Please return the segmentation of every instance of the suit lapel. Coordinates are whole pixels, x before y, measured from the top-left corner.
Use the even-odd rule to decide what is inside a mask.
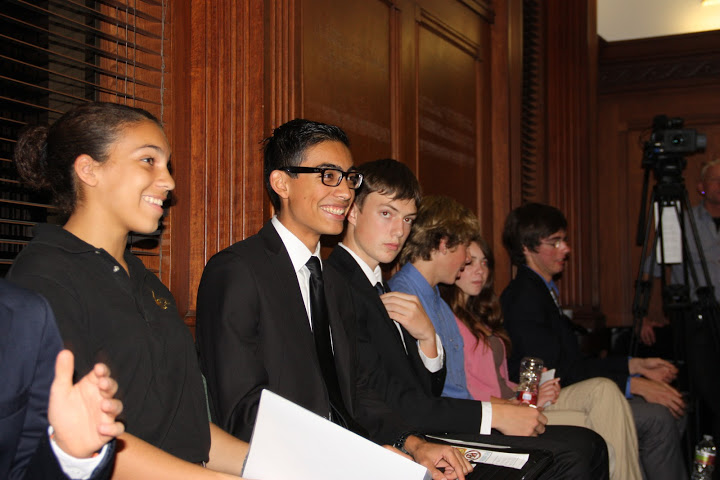
[[[296,338],[314,353],[315,349],[312,332],[295,271],[288,253],[277,232],[270,222],[267,222],[260,232],[268,259],[268,273],[270,280],[266,285],[272,285],[272,291],[264,293],[274,297],[274,301],[280,301],[287,313],[288,320],[282,325],[293,333],[289,338]]]
[[[355,260],[343,247],[335,247],[331,255],[337,262],[350,276],[350,281],[352,285],[366,301],[369,301],[372,306],[383,320],[383,324],[389,329],[388,334],[395,340],[397,348],[404,348],[398,329],[392,319],[390,318],[386,309],[373,285],[371,285],[367,277]]]

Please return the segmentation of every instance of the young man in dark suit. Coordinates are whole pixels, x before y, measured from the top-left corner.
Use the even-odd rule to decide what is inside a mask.
[[[123,425],[114,419],[122,410],[121,401],[112,399],[118,387],[106,366],[98,365],[76,384],[72,385],[73,363],[72,353],[62,351],[62,343],[52,310],[41,296],[0,279],[0,323],[3,333],[0,337],[0,369],[3,373],[3,387],[0,391],[0,478],[17,479],[54,479],[87,478],[94,480],[109,478],[112,472],[115,443],[112,439],[123,432]],[[49,437],[48,424],[54,428],[53,439]],[[100,454],[92,457],[100,449]]]
[[[658,358],[630,358],[616,355],[601,359],[582,355],[570,320],[561,309],[555,280],[564,270],[570,251],[566,235],[567,221],[560,210],[547,205],[531,203],[517,208],[508,215],[503,232],[503,242],[517,268],[517,274],[501,295],[504,324],[511,338],[513,347],[508,363],[509,372],[517,377],[520,361],[525,355],[542,358],[546,367],[554,368],[565,386],[593,377],[606,377],[615,381],[628,398],[637,397],[629,402],[637,429],[641,464],[648,479],[674,479],[687,477],[681,453],[679,434],[672,415],[681,416],[685,407],[681,394],[668,384],[676,377],[677,369],[670,363]]]
[[[350,292],[340,276],[328,269],[322,269],[319,257],[321,235],[335,235],[341,232],[356,189],[362,183],[362,176],[355,172],[345,133],[337,127],[297,118],[279,127],[267,141],[264,154],[264,175],[266,188],[277,214],[257,234],[218,253],[206,265],[199,288],[197,307],[197,337],[201,367],[207,379],[211,400],[218,424],[238,438],[249,441],[256,416],[261,389],[266,388],[308,409],[379,443],[394,445],[428,468],[436,479],[462,477],[471,469],[470,465],[455,449],[425,441],[396,419],[384,402],[368,387],[366,373],[357,369],[355,332],[352,323],[353,307]],[[445,476],[435,466],[446,466]]]
[[[365,163],[357,168],[363,175],[363,183],[348,214],[348,222],[342,243],[335,247],[327,262],[330,267],[334,268],[351,284],[358,334],[359,359],[364,368],[372,371],[371,385],[404,420],[425,433],[475,434],[490,433],[491,426],[509,435],[536,435],[544,430],[544,417],[538,410],[510,404],[486,405],[479,401],[441,397],[445,372],[443,348],[432,324],[416,296],[400,292],[386,292],[387,286],[383,280],[380,265],[392,262],[400,252],[411,230],[420,202],[420,188],[414,174],[402,163],[389,159]],[[598,438],[587,430],[570,427],[551,427],[541,439],[494,435],[481,437],[481,442],[510,445],[519,448],[544,448],[554,451],[556,462],[541,478],[593,478],[587,467],[593,463],[590,452]],[[582,445],[590,447],[583,452]]]

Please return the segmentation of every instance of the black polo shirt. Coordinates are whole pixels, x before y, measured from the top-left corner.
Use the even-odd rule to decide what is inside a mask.
[[[126,423],[126,431],[171,454],[192,462],[208,461],[210,435],[205,396],[192,337],[180,318],[172,293],[129,251],[123,257],[129,268],[129,275],[106,250],[96,248],[55,225],[37,225],[35,237],[16,259],[8,275],[9,280],[43,294],[51,304],[65,345],[74,353],[76,380],[85,375],[97,361],[106,362],[119,386],[118,397],[123,401],[124,409],[121,418]]]

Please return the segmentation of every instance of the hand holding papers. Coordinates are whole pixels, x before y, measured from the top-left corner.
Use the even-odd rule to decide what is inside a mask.
[[[257,417],[244,470],[242,476],[249,480],[334,480],[341,478],[348,480],[387,479],[422,480],[431,478],[424,467],[367,440],[265,389],[262,393]]]
[[[554,379],[556,370],[553,368],[554,369],[547,370],[542,373],[540,379],[539,386],[541,386],[548,381]],[[546,401],[541,407],[544,408],[548,407],[551,403],[550,401]]]
[[[444,437],[428,436],[428,438],[433,438],[451,444],[460,450],[468,461],[477,464],[481,463],[485,464],[501,466],[516,469],[523,469],[529,458],[529,454],[525,453],[503,452],[498,450],[505,447]]]

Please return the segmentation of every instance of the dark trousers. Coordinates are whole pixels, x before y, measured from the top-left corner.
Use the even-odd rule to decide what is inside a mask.
[[[493,435],[493,443],[503,444],[517,449],[542,449],[550,451],[554,457],[553,463],[538,478],[547,480],[564,479],[572,480],[585,479],[609,479],[608,455],[606,443],[598,434],[586,428],[570,426],[548,426],[545,433],[539,437],[525,437]]]
[[[637,429],[640,460],[644,478],[651,480],[678,480],[689,477],[683,458],[681,444],[681,438],[676,421],[667,407],[659,404],[649,403],[641,398],[637,397],[629,401]]]

